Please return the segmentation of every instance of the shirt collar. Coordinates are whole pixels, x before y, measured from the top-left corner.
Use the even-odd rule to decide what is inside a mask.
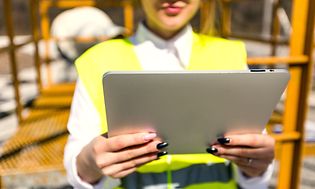
[[[153,43],[153,45],[157,47],[155,48],[170,50],[170,51],[175,50],[177,51],[179,57],[178,57],[186,66],[189,62],[189,58],[191,53],[191,49],[193,41],[193,33],[191,25],[188,25],[184,27],[181,31],[172,38],[167,40],[161,38],[148,29],[142,22],[138,25],[137,31],[135,34],[134,39],[135,45],[138,45],[142,43],[149,42]]]

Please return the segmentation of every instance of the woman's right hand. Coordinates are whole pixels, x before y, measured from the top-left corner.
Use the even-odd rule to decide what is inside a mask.
[[[122,178],[135,171],[137,167],[157,159],[161,145],[161,140],[157,136],[155,132],[147,132],[139,132],[135,133],[118,135],[108,138],[101,136],[94,138],[89,144],[84,147],[77,157],[77,161],[76,162],[78,175],[86,182],[93,184],[98,182],[104,175],[114,178]],[[163,144],[162,147],[166,147]],[[163,155],[166,154],[164,151]]]

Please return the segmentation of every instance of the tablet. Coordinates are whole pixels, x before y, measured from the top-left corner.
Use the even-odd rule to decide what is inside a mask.
[[[230,131],[240,130],[245,131],[255,129],[263,130],[287,85],[289,79],[289,75],[288,71],[280,69],[260,69],[256,70],[234,71],[193,71],[167,72],[163,71],[119,72],[108,72],[104,74],[103,82],[109,137],[112,130],[121,129],[126,126],[131,127],[136,127],[140,125],[150,125],[156,130],[163,140],[169,143],[168,152],[175,154],[205,153],[210,142],[215,141],[220,134]]]

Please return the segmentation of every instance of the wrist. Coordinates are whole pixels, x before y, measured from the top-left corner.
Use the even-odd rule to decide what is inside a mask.
[[[240,169],[241,170],[241,174],[247,179],[252,179],[250,178],[258,177],[262,176],[265,172],[266,170],[259,171],[253,172],[251,172]]]
[[[82,150],[78,155],[76,159],[77,174],[81,179],[83,181],[93,185],[98,183],[101,179],[103,176],[102,172],[101,171],[93,161],[91,161],[92,157],[88,157],[90,156],[88,152],[87,151],[88,146],[87,146],[82,149]]]

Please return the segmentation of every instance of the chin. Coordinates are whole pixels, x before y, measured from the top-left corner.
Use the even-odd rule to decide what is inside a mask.
[[[166,29],[170,29],[171,27],[171,31],[174,31],[179,30],[189,23],[188,21],[186,22],[184,22],[176,18],[166,18],[168,19],[164,21],[166,22],[163,22],[164,28]]]

